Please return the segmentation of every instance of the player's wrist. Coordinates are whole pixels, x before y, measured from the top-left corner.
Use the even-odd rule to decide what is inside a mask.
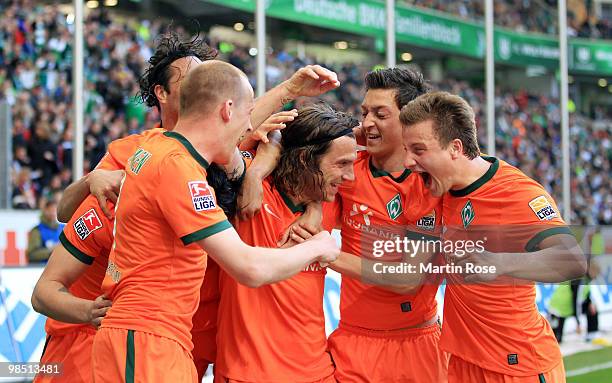
[[[291,80],[290,79],[283,82],[279,85],[280,91],[280,101],[281,107],[290,102],[296,99],[299,95],[298,95],[296,90],[294,90],[291,84]]]

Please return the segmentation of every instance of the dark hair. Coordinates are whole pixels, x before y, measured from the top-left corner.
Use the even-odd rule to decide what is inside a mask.
[[[153,89],[158,85],[163,86],[166,91],[169,91],[168,83],[171,76],[170,68],[170,64],[176,60],[181,58],[193,56],[203,61],[214,59],[218,54],[217,50],[210,47],[197,35],[191,41],[182,41],[177,33],[171,30],[162,35],[159,39],[155,52],[149,60],[149,65],[143,74],[139,79],[140,92],[140,96],[145,104],[150,107],[155,106],[159,108],[159,103]]]
[[[214,189],[217,202],[228,218],[232,218],[236,213],[237,196],[243,179],[239,179],[231,182],[223,169],[214,163],[207,168],[207,183]]]
[[[446,148],[451,141],[455,139],[461,140],[463,147],[463,152],[469,159],[473,159],[480,155],[480,151],[478,143],[474,112],[468,103],[462,97],[445,92],[433,92],[421,96],[410,102],[400,111],[400,121],[406,130],[412,125],[429,120],[433,121],[433,131],[439,142],[442,148]]]
[[[365,79],[366,90],[373,89],[396,89],[395,99],[398,109],[400,109],[409,102],[421,95],[430,91],[431,87],[424,79],[421,73],[412,70],[407,68],[388,68],[367,72]]]
[[[319,168],[321,158],[330,148],[332,140],[321,143],[309,145],[303,143],[322,140],[328,137],[332,137],[342,131],[357,126],[359,122],[350,115],[336,111],[329,105],[322,103],[298,109],[298,116],[292,121],[287,123],[282,132],[282,137],[281,141],[282,147],[279,163],[271,175],[274,186],[283,192],[288,192],[296,196],[302,195],[306,190],[322,189],[323,175]],[[354,138],[354,134],[350,133],[346,135]]]

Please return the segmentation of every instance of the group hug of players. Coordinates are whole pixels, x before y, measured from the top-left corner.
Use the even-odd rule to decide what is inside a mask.
[[[340,86],[336,74],[320,66],[307,66],[256,100],[246,75],[231,65],[214,59],[216,52],[197,39],[184,43],[172,33],[162,36],[139,85],[146,105],[160,109],[160,126],[113,142],[95,170],[66,189],[58,211],[59,220],[69,221],[32,295],[34,309],[48,316],[47,339],[40,363],[61,363],[61,375],[38,375],[35,382],[200,382],[209,364],[214,364],[215,382],[488,382],[494,383],[565,382],[561,353],[550,326],[536,309],[534,281],[557,282],[583,276],[587,262],[549,194],[538,184],[502,160],[480,154],[473,111],[461,97],[430,90],[420,73],[394,67],[367,73],[361,122],[322,103],[278,113],[282,106],[300,96],[317,96]],[[485,252],[471,252],[460,257],[435,251],[373,259],[372,240],[409,237],[415,240],[473,240],[484,226],[489,237],[505,236],[488,242]],[[451,273],[430,276],[420,272],[380,275],[371,271],[377,261],[493,266],[494,273]],[[326,338],[323,299],[326,267],[342,273],[339,328]],[[446,280],[443,325],[439,320],[435,295],[442,280]],[[341,250],[328,232],[335,228],[341,230]]]

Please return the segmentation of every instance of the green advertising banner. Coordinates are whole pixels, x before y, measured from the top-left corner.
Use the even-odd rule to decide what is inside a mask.
[[[381,38],[385,36],[386,15],[384,3],[372,0],[266,0],[266,12],[268,16],[284,20]],[[436,12],[398,6],[396,10],[396,41],[480,59],[485,57],[485,32],[482,23],[468,22]],[[496,27],[495,39],[495,56],[497,61],[517,65],[537,65],[553,68],[558,67],[559,48],[556,40],[545,35],[518,33]],[[570,59],[569,70],[602,75],[612,74],[612,41],[596,42],[573,39],[569,42]],[[246,11],[255,12],[255,0],[206,0],[214,3]]]

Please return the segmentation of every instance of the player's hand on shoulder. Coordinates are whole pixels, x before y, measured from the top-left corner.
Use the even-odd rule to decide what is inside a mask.
[[[125,170],[112,170],[95,169],[87,176],[87,182],[90,189],[90,193],[97,198],[101,209],[108,219],[112,219],[112,213],[107,204],[108,201],[116,203],[119,193],[122,181],[125,175]]]
[[[112,306],[112,300],[107,299],[105,295],[100,295],[92,302],[90,316],[90,324],[96,328],[100,326],[102,320],[105,316],[107,312]]]
[[[308,65],[302,68],[301,68],[288,80],[283,84],[286,88],[292,99],[302,96],[310,97],[318,96],[336,88],[340,85],[336,73],[319,65]]]

